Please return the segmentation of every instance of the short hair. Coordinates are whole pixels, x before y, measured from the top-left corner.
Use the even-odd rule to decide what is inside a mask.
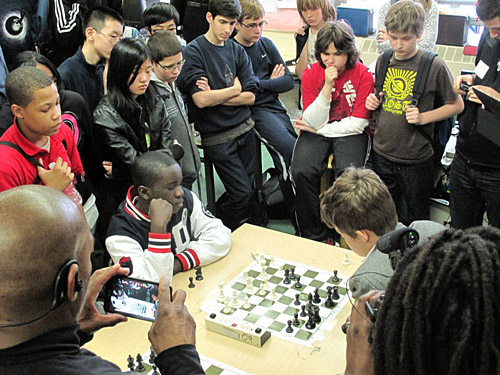
[[[36,67],[28,66],[22,66],[10,72],[7,77],[5,83],[6,92],[8,99],[11,104],[16,104],[20,106],[25,107],[34,99],[36,91],[51,86],[53,82],[50,77]]]
[[[164,169],[178,164],[173,157],[162,151],[150,151],[139,155],[131,167],[131,176],[133,185],[136,187],[142,186],[151,187],[163,176],[162,173]]]
[[[182,52],[182,47],[176,35],[172,33],[165,30],[163,30],[155,33],[150,36],[147,42],[147,45],[150,50],[153,61],[157,63],[164,59],[164,58],[174,56]]]
[[[213,19],[218,15],[224,17],[238,19],[241,13],[241,6],[239,0],[209,0],[208,8],[207,11],[211,13]]]
[[[241,23],[245,18],[252,19],[257,19],[265,16],[265,11],[261,3],[257,0],[241,0],[241,14],[238,20]]]
[[[60,75],[55,65],[47,57],[37,52],[28,50],[18,53],[12,62],[12,69],[15,69],[21,66],[31,66],[36,67],[37,64],[43,65],[48,68],[51,72],[53,76],[56,81],[56,85],[60,93],[64,89],[64,85]]]
[[[174,20],[175,24],[179,25],[180,16],[177,10],[173,5],[167,3],[159,2],[151,5],[145,9],[142,16],[145,27],[149,29],[152,27],[150,26],[161,24],[170,20]]]
[[[306,25],[307,21],[302,14],[302,11],[308,10],[312,10],[316,9],[321,8],[324,21],[336,21],[337,17],[337,14],[335,6],[332,0],[297,0],[297,9],[301,18]]]
[[[84,18],[84,26],[83,31],[90,27],[95,29],[99,31],[104,27],[105,21],[109,19],[116,20],[124,26],[125,22],[122,16],[116,11],[108,7],[102,6],[97,6],[90,9],[86,14]]]
[[[378,375],[394,374],[407,375],[411,374],[426,375],[444,374],[455,375],[487,375],[500,373],[500,305],[497,298],[500,287],[500,229],[489,226],[472,228],[464,230],[448,229],[432,237],[421,245],[407,251],[389,282],[375,324],[373,348],[374,362],[374,373]]]
[[[369,169],[349,167],[343,173],[327,191],[323,193],[320,199],[320,211],[322,221],[331,228],[335,226],[341,231],[354,238],[357,230],[369,230],[380,236],[391,231],[396,227],[398,219],[394,203],[387,187],[377,174]]]
[[[388,32],[393,32],[411,34],[418,36],[422,35],[425,19],[425,10],[421,4],[410,0],[402,0],[392,5],[387,14],[385,21],[385,26]]]
[[[482,21],[486,20],[490,20],[500,16],[500,3],[496,0],[479,0],[476,7],[476,11],[477,15]]]
[[[321,67],[326,68],[321,59],[321,53],[325,52],[331,43],[333,42],[337,51],[347,55],[348,57],[346,65],[346,70],[354,67],[359,58],[359,52],[357,49],[355,42],[355,37],[352,28],[346,23],[342,21],[338,21],[336,22],[326,22],[319,32],[315,44],[315,56]]]

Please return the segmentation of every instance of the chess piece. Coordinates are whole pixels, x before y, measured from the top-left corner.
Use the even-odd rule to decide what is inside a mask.
[[[194,282],[193,281],[193,277],[190,276],[189,279],[189,283],[188,288],[194,288],[195,286]]]
[[[249,304],[249,299],[248,295],[245,295],[244,300],[243,308],[247,309],[251,307],[250,302]]]
[[[198,281],[200,281],[204,279],[204,276],[203,278],[201,267],[195,267],[195,279]]]
[[[158,371],[157,366],[153,364],[152,366],[153,372],[152,371],[151,375],[161,375]]]
[[[321,303],[321,299],[319,293],[319,289],[317,288],[315,288],[313,300],[312,298],[312,302],[317,304]]]
[[[224,302],[224,308],[222,312],[226,314],[228,314],[232,312],[232,310],[229,306],[229,303],[227,299]]]
[[[287,326],[286,331],[288,333],[292,333],[293,331],[292,324],[292,320],[288,320],[287,322]]]
[[[317,326],[316,325],[314,321],[314,312],[312,312],[310,311],[308,315],[308,320],[305,325],[307,329],[313,329]]]
[[[150,349],[150,354],[148,362],[151,364],[154,364],[154,361],[156,357],[156,355],[153,349],[152,348],[151,346]]]
[[[231,306],[236,308],[237,307],[239,306],[238,295],[237,291],[233,290],[232,295],[232,297]]]
[[[271,292],[269,296],[269,298],[275,300],[273,299],[277,299],[276,290],[276,289],[274,286],[272,289],[271,287]]]
[[[147,369],[146,368],[144,365],[142,356],[139,354],[138,353],[136,357],[137,365],[135,369],[136,372],[143,372]]]
[[[247,282],[246,287],[244,291],[248,293],[252,293],[253,291],[253,283],[251,278],[249,277],[247,280]]]
[[[262,296],[266,295],[266,290],[264,288],[264,283],[261,283],[259,289],[258,293],[261,297]]]
[[[284,275],[284,271],[283,266],[281,263],[279,266],[278,275],[276,276],[281,277],[285,276]]]
[[[130,370],[132,372],[134,371],[135,365],[134,358],[129,354],[128,358],[127,359],[127,364],[128,362],[127,366]]]
[[[274,256],[270,256],[270,259],[269,266],[274,266],[275,264],[274,260]]]
[[[294,287],[298,289],[302,288],[302,283],[301,285],[300,280],[301,276],[296,276],[296,284],[295,282]]]
[[[285,269],[285,276],[284,278],[283,283],[288,285],[289,283],[290,285],[291,281],[289,277],[289,272],[291,272],[287,269]]]
[[[315,323],[317,323],[321,322],[321,318],[319,314],[319,308],[318,306],[314,306],[313,311],[314,309],[314,314],[313,319]]]
[[[306,308],[306,305],[301,305],[301,309],[300,316],[302,317],[306,317],[307,315],[306,310],[305,312]]]
[[[342,263],[344,265],[348,265],[350,264],[349,255],[349,250],[345,250],[344,255],[344,257]]]
[[[332,293],[333,293],[331,289],[328,289],[327,294],[328,292],[327,298],[325,302],[325,307],[326,307],[330,308],[334,306],[334,303],[332,299]]]
[[[334,286],[333,288],[333,292],[332,296],[333,300],[337,300],[341,298],[340,297],[338,290],[338,286]]]
[[[226,296],[225,298],[223,287],[224,289],[224,283],[223,281],[219,281],[219,295],[217,299],[217,302],[222,303],[226,300]]]
[[[291,267],[290,279],[293,280],[297,279],[296,278],[295,271],[295,267]]]
[[[296,295],[295,293],[295,298],[294,305],[301,305],[301,303],[299,299],[300,298],[300,294],[298,292]]]
[[[292,323],[295,326],[299,326],[300,324],[300,320],[299,322],[298,316],[299,314],[298,313],[294,313],[294,319]]]
[[[249,277],[248,271],[244,271],[243,276],[243,281],[246,283]]]
[[[332,282],[338,282],[341,280],[338,277],[338,270],[334,270],[333,273]]]

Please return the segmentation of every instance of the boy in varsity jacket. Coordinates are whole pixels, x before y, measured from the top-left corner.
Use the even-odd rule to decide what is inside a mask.
[[[114,262],[130,268],[132,277],[154,281],[158,281],[162,275],[171,279],[176,273],[212,263],[228,253],[231,245],[230,231],[206,209],[196,195],[181,186],[182,174],[180,167],[173,158],[162,152],[147,152],[138,157],[132,168],[132,180],[134,184],[129,190],[126,198],[111,221],[106,240],[106,247]]]

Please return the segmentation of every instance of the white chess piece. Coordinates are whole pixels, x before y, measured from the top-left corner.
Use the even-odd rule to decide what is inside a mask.
[[[228,314],[232,312],[232,310],[229,306],[229,301],[226,299],[224,302],[224,306],[223,313]]]
[[[349,265],[350,263],[349,254],[349,250],[345,250],[344,255],[344,257],[342,263],[344,265]]]
[[[238,295],[237,291],[234,290],[232,294],[232,298],[231,305],[233,307],[237,307],[239,306]]]
[[[244,300],[243,308],[247,309],[251,307],[250,302],[249,304],[249,299],[248,295],[245,295]]]
[[[274,288],[271,288],[271,294],[269,296],[270,299],[275,299],[277,298],[276,291],[276,287],[272,287]]]
[[[266,292],[264,288],[264,283],[262,283],[261,282],[260,287],[258,294],[262,296],[263,296],[267,293]]]
[[[243,281],[246,283],[249,277],[248,271],[244,271],[243,276]]]
[[[251,278],[249,277],[247,280],[246,285],[245,292],[252,293],[253,291],[253,282]]]
[[[217,302],[222,303],[226,300],[226,296],[225,298],[223,287],[224,289],[224,283],[223,281],[219,281],[219,295],[217,299]]]
[[[270,256],[270,259],[269,266],[273,266],[275,265],[274,260],[274,256]]]

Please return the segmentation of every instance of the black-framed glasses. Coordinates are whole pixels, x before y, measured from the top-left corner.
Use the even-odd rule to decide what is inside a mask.
[[[154,28],[152,27],[148,28],[152,35],[153,34],[157,32],[162,31],[176,32],[177,30],[176,26],[175,25],[171,25],[167,27],[160,27]]]
[[[95,28],[94,29],[98,35],[99,34],[100,34],[104,36],[110,43],[115,44],[121,39],[121,35],[108,35]]]
[[[248,24],[240,23],[245,27],[251,29],[263,28],[264,26],[268,24],[268,22],[264,20],[263,21],[257,24],[258,23],[253,23],[246,25]]]
[[[172,71],[176,69],[181,69],[181,68],[185,62],[185,59],[182,59],[181,61],[175,64],[167,66],[165,66],[158,62],[157,64],[164,70],[167,71]]]

